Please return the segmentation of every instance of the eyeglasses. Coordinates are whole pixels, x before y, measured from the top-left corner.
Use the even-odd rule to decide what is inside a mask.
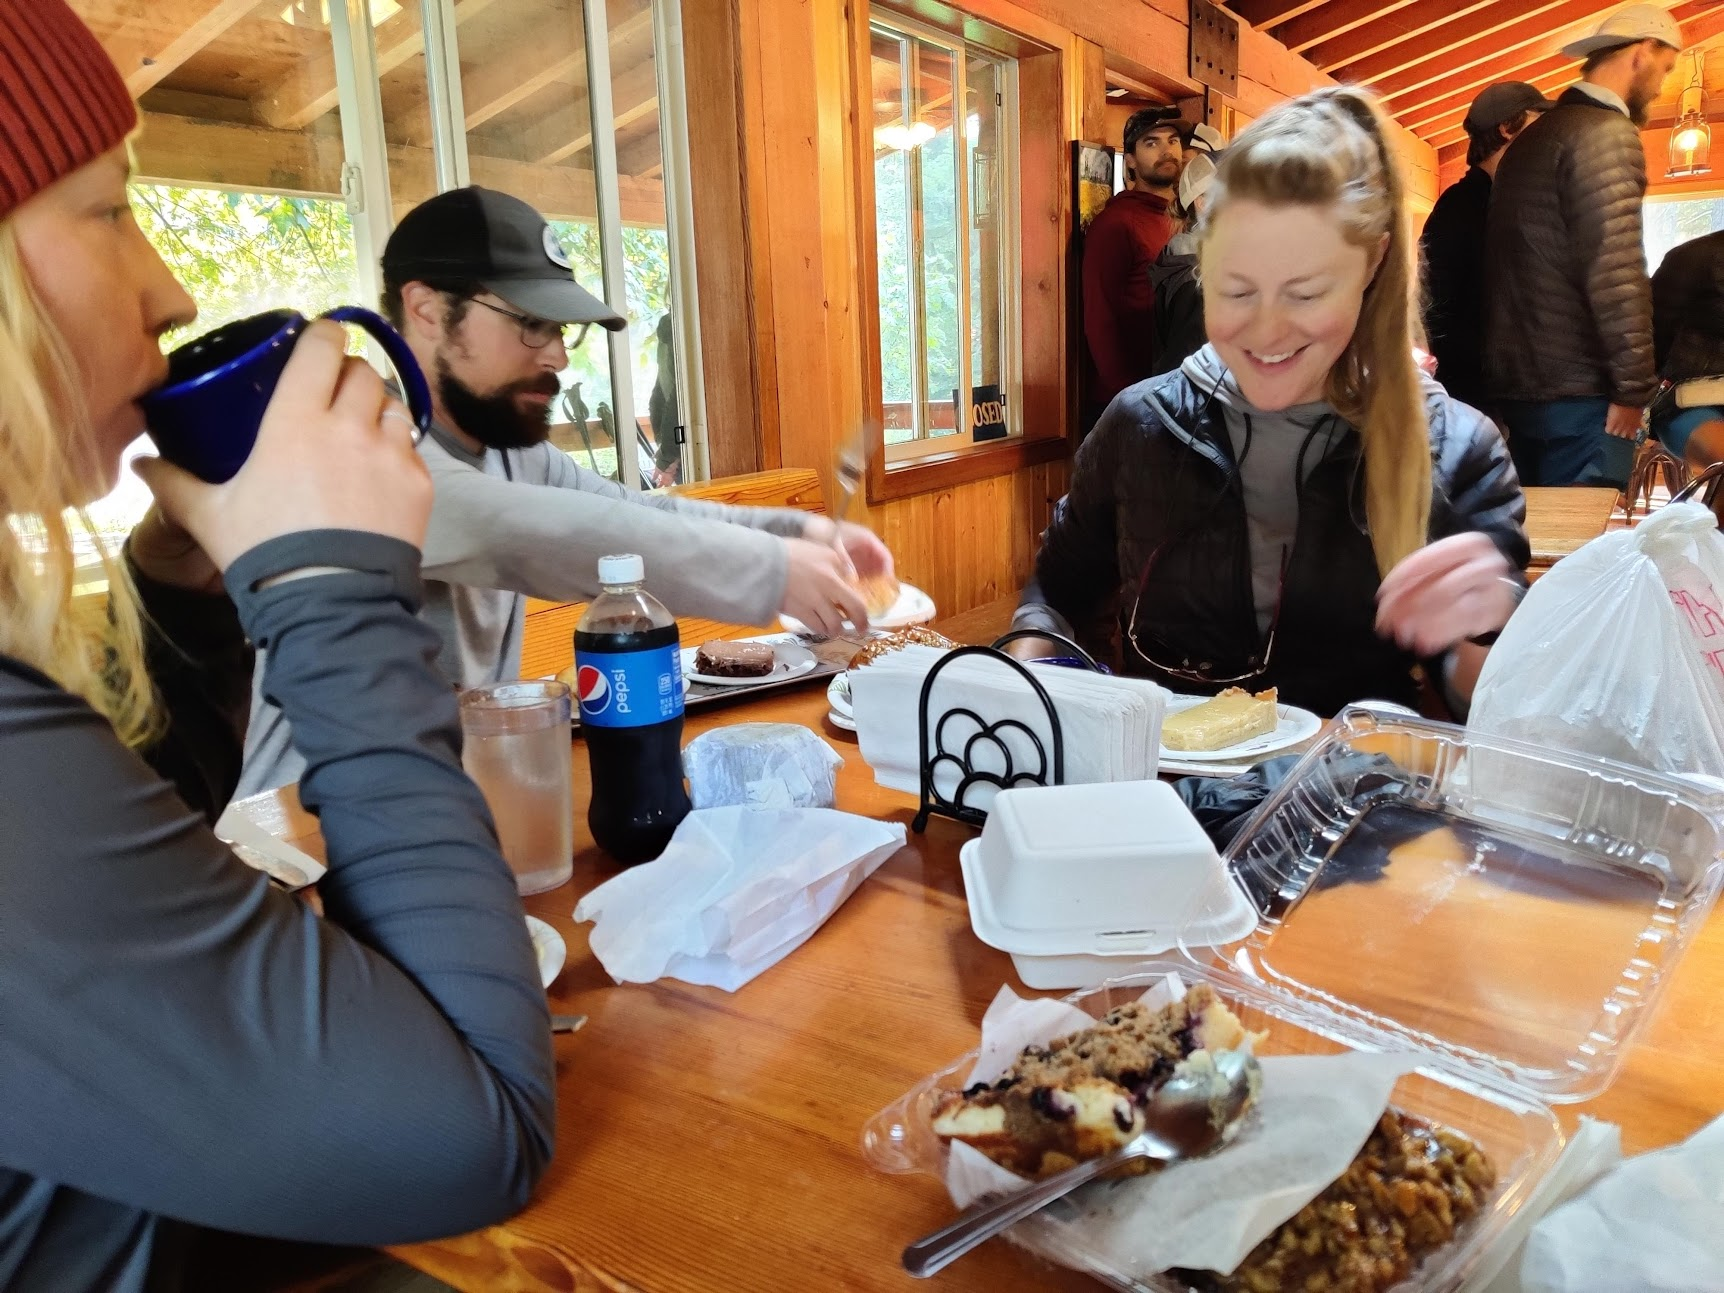
[[[1283,549],[1275,605],[1262,651],[1247,658],[1248,671],[1227,676],[1217,675],[1213,662],[1205,661],[1194,664],[1190,658],[1184,658],[1177,667],[1159,660],[1140,644],[1138,634],[1138,618],[1151,573],[1172,540],[1157,545],[1145,562],[1124,634],[1124,644],[1156,671],[1182,681],[1215,686],[1234,686],[1256,680],[1268,671],[1273,656],[1284,595],[1289,552]]]
[[[560,324],[507,309],[475,297],[471,298],[474,303],[512,320],[518,324],[522,343],[530,349],[542,349],[554,340],[560,340],[566,350],[575,350],[582,344],[591,324]]]

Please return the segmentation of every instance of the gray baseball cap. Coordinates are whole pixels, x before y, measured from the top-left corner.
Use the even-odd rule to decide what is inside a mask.
[[[1586,58],[1598,52],[1653,39],[1679,52],[1684,46],[1680,26],[1667,10],[1657,5],[1643,3],[1627,5],[1612,12],[1602,21],[1594,33],[1563,46],[1560,52],[1569,58]]]
[[[1524,111],[1543,112],[1555,106],[1555,101],[1548,98],[1533,86],[1525,82],[1509,81],[1491,85],[1477,95],[1469,107],[1463,126],[1471,133],[1484,133],[1512,120]]]
[[[626,318],[576,283],[568,256],[548,222],[526,202],[501,192],[473,186],[443,192],[410,210],[390,236],[381,260],[387,276],[396,281],[473,280],[522,312],[556,323],[596,323],[614,331],[626,328]]]

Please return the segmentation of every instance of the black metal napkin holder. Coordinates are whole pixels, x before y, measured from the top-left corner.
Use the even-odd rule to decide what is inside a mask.
[[[1093,672],[1101,669],[1087,651],[1068,638],[1044,630],[1024,629],[1007,633],[990,646],[967,646],[952,650],[935,663],[924,678],[918,703],[920,806],[911,828],[918,833],[924,832],[929,816],[938,814],[977,828],[985,823],[988,812],[967,802],[974,787],[991,785],[996,791],[1022,786],[1050,786],[1064,783],[1064,740],[1058,713],[1044,686],[1026,666],[1000,649],[1017,639],[1036,638],[1058,643]],[[974,711],[958,705],[934,717],[929,710],[935,680],[949,665],[966,656],[984,656],[1000,661],[1023,680],[1037,698],[1048,721],[1048,743],[1028,724],[1014,718],[990,723]],[[1009,728],[1024,733],[1037,753],[1039,767],[1034,770],[1016,770],[1010,747],[999,736]],[[950,798],[936,787],[936,772],[950,764],[959,778]],[[1004,766],[1000,771],[975,766],[978,748],[996,750]],[[947,724],[966,719],[973,731],[948,749]]]

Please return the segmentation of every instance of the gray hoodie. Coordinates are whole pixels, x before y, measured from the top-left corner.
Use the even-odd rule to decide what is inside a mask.
[[[1267,632],[1278,603],[1284,556],[1294,542],[1299,516],[1299,490],[1286,487],[1296,476],[1300,485],[1343,437],[1349,428],[1327,401],[1304,404],[1273,412],[1258,409],[1249,402],[1211,345],[1206,345],[1184,360],[1182,370],[1198,389],[1210,395],[1221,405],[1244,495],[1252,570],[1253,599],[1260,633]]]

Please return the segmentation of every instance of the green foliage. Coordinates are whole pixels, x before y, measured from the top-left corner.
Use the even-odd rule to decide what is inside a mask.
[[[627,319],[634,367],[631,379],[636,414],[644,415],[657,374],[656,330],[659,319],[670,310],[671,288],[667,231],[651,227],[625,227],[622,232]],[[551,221],[568,255],[577,280],[596,296],[604,297],[601,247],[597,223],[581,221]],[[581,382],[583,400],[590,407],[612,399],[606,342],[600,329],[594,328],[579,351],[572,354],[569,380]]]
[[[200,332],[268,308],[291,307],[311,316],[341,305],[376,303],[361,300],[352,227],[343,201],[136,183],[131,189],[133,209],[142,229],[199,305],[200,317],[193,329]]]
[[[928,399],[946,403],[959,383],[962,328],[959,293],[956,165],[950,129],[942,131],[919,149],[922,171],[923,289],[925,299],[922,314],[928,371]],[[893,150],[876,158],[876,225],[880,315],[883,401],[893,403],[913,401],[915,385],[912,351],[912,251],[907,193],[909,152]]]

